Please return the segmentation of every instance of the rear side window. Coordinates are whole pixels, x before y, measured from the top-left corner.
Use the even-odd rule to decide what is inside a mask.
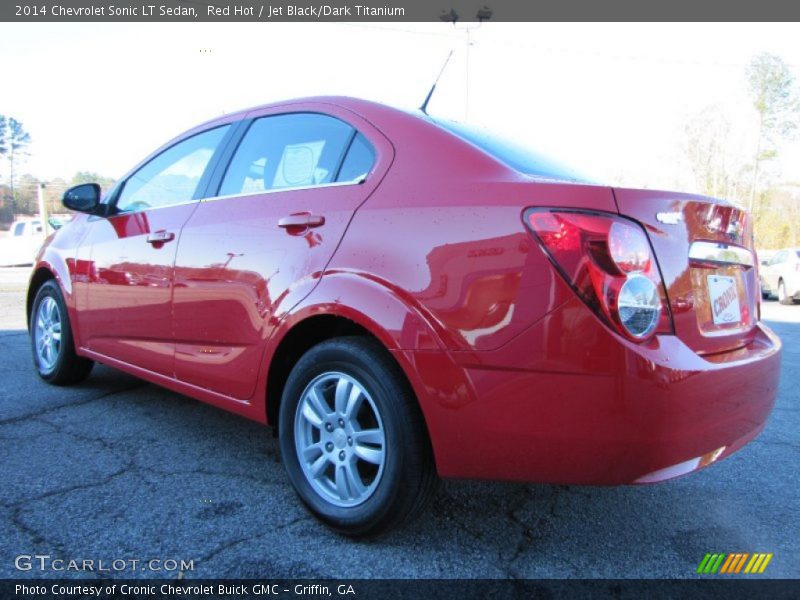
[[[375,158],[375,152],[370,144],[363,135],[359,133],[353,140],[340,170],[337,180],[339,182],[358,182],[364,180],[374,164]]]
[[[193,136],[174,145],[151,160],[127,179],[117,201],[116,206],[119,211],[136,211],[162,207],[184,203],[193,199],[202,176],[229,126],[225,125]]]
[[[24,231],[25,225],[24,221],[19,223],[17,223],[14,229],[13,236],[22,236]]]
[[[528,148],[506,139],[475,127],[439,119],[431,119],[435,124],[469,142],[519,172],[525,174],[550,179],[581,182],[589,182],[588,178],[571,169]]]
[[[255,193],[263,191],[315,186],[332,182],[353,133],[353,128],[342,121],[326,115],[310,113],[296,113],[259,118],[253,122],[240,144],[230,163],[219,190],[219,196]]]

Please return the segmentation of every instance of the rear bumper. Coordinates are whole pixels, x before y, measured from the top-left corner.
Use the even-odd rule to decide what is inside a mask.
[[[690,472],[733,453],[761,432],[773,407],[779,378],[781,342],[765,325],[759,323],[752,342],[745,348],[711,357],[700,357],[674,336],[659,336],[645,346],[629,343],[608,331],[580,302],[568,302],[496,352],[450,353],[410,352],[406,358],[414,362],[415,384],[427,419],[440,474],[445,477],[499,479],[576,484],[621,484],[660,481]]]

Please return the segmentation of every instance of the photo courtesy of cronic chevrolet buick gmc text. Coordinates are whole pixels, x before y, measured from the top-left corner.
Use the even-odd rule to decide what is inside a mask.
[[[544,158],[476,129],[358,99],[322,97],[275,104],[221,117],[178,136],[140,163],[101,198],[99,186],[87,183],[65,192],[64,206],[81,213],[51,236],[39,253],[29,287],[27,309],[35,365],[44,381],[59,385],[81,382],[97,361],[251,419],[277,427],[284,464],[299,497],[318,518],[339,531],[360,536],[379,533],[420,512],[435,491],[438,476],[596,485],[657,482],[695,471],[733,453],[761,432],[773,407],[779,375],[781,342],[760,320],[759,276],[749,215],[725,201],[679,193],[613,188],[587,183]]]

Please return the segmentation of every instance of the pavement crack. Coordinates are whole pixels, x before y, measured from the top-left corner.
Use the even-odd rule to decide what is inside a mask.
[[[560,492],[566,490],[568,486],[552,486],[549,497],[546,502],[546,509],[542,515],[541,513],[532,525],[528,523],[518,516],[518,511],[522,509],[528,501],[533,499],[530,488],[525,486],[516,501],[507,510],[507,518],[518,527],[521,536],[510,558],[507,562],[508,566],[506,572],[508,577],[514,579],[522,579],[525,575],[520,575],[516,568],[515,564],[523,555],[537,540],[542,526],[551,519],[557,518],[556,511]]]
[[[143,381],[134,385],[119,389],[109,391],[96,396],[90,397],[85,399],[46,407],[30,413],[4,419],[0,419],[0,426],[2,426],[35,419],[67,408],[71,408],[81,406],[107,398],[117,394],[126,393],[148,385]]]
[[[242,536],[223,543],[213,550],[205,555],[197,559],[198,566],[208,562],[223,553],[241,544],[255,540],[285,529],[303,521],[308,521],[312,518],[308,515],[295,518],[268,531]]]
[[[72,485],[51,490],[19,500],[9,504],[4,503],[0,505],[9,508],[15,509],[24,505],[29,504],[57,496],[71,493],[77,491],[87,490],[99,487],[103,487],[115,479],[139,468],[131,462],[113,473],[93,482],[86,482]]]

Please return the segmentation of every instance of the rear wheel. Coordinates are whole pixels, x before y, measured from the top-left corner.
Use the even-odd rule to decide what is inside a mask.
[[[31,313],[31,320],[29,327],[31,338],[34,363],[41,378],[49,383],[56,385],[68,385],[83,381],[89,374],[93,366],[94,362],[76,354],[67,310],[60,290],[55,280],[49,280],[42,285],[36,294]]]
[[[780,279],[778,286],[778,299],[781,305],[790,305],[794,303],[793,297],[788,296],[785,285],[784,281]]]
[[[431,449],[421,412],[411,391],[396,363],[380,344],[368,338],[346,337],[323,342],[309,350],[297,363],[287,380],[280,407],[280,445],[284,463],[291,481],[301,499],[319,519],[340,532],[356,536],[368,536],[380,533],[419,513],[433,495],[437,482]]]

